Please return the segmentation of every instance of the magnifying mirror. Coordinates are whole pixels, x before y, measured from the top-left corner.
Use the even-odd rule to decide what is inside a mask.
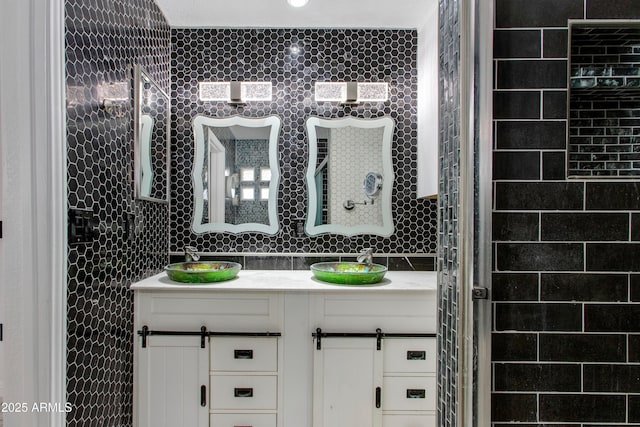
[[[363,184],[363,188],[365,193],[367,197],[372,198],[377,196],[380,192],[382,188],[383,179],[380,173],[373,172],[369,172],[365,177]]]

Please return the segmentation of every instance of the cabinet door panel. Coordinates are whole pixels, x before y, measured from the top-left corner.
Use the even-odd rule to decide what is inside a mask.
[[[200,348],[200,343],[198,337],[164,337],[158,336],[149,338],[146,348],[140,349],[139,377],[139,427],[208,426],[208,407],[206,398],[208,373],[208,350]],[[202,406],[203,391],[205,393],[204,406]]]
[[[145,293],[138,306],[138,324],[153,324],[156,329],[174,330],[178,329],[191,330],[206,326],[208,330],[247,332],[258,330],[279,330],[281,312],[278,298],[275,294],[261,293],[214,292],[208,291],[171,292],[160,291]]]
[[[376,350],[376,339],[354,339],[322,338],[322,350],[314,350],[314,427],[341,427],[368,426],[379,427],[381,420],[381,409],[376,407],[376,388],[381,387],[382,377],[382,352]]]
[[[312,327],[319,327],[327,331],[338,331],[343,330],[355,332],[371,332],[380,327],[386,333],[399,332],[407,333],[412,332],[418,333],[437,331],[437,306],[435,298],[425,298],[425,292],[408,292],[396,293],[348,294],[344,293],[319,296],[312,300],[312,308],[315,321]]]

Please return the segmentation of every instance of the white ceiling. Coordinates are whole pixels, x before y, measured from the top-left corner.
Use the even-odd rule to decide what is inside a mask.
[[[310,0],[306,7],[296,8],[289,6],[286,0],[155,0],[172,27],[198,27],[263,28],[418,28],[423,26],[426,17],[432,12],[433,4],[438,0]]]

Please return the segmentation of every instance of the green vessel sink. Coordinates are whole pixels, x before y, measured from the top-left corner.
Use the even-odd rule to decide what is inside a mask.
[[[165,271],[170,279],[177,282],[188,283],[209,283],[229,280],[235,278],[242,267],[240,264],[233,262],[208,262],[189,262],[170,264],[165,267]]]
[[[377,264],[372,264],[368,265],[355,262],[321,262],[310,265],[311,270],[316,278],[319,280],[331,283],[347,285],[365,285],[378,283],[383,279],[388,267]]]

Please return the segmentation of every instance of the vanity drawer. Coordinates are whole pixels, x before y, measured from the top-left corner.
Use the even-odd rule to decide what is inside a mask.
[[[210,427],[276,427],[276,414],[243,414],[212,414],[210,417]]]
[[[277,409],[277,375],[214,375],[211,376],[211,386],[210,407],[214,410],[273,410]]]
[[[436,408],[436,381],[434,376],[428,377],[384,377],[383,381],[382,398],[382,408],[386,411],[434,411]]]
[[[435,338],[390,338],[384,340],[384,369],[385,373],[436,373],[436,350],[437,346]]]
[[[430,414],[428,415],[383,415],[382,420],[382,427],[436,427],[436,414]]]
[[[277,371],[278,348],[278,339],[275,337],[216,337],[211,340],[211,370],[216,371],[239,372],[273,372]]]

